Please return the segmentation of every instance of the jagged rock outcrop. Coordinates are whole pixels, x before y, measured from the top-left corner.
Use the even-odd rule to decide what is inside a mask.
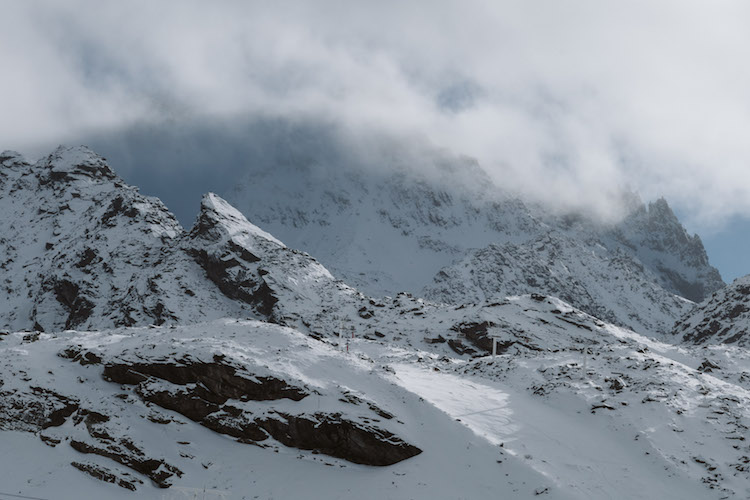
[[[740,346],[750,346],[750,305],[750,275],[736,280],[727,287],[716,292],[705,301],[698,305],[676,323],[672,333],[677,337],[688,343],[703,344],[728,344]]]
[[[286,248],[283,244],[247,221],[242,215],[214,194],[204,197],[195,228],[185,232],[170,212],[157,199],[144,196],[118,178],[103,159],[85,147],[61,148],[32,166],[15,153],[4,153],[0,179],[0,208],[5,215],[0,222],[0,251],[4,293],[0,295],[0,328],[11,330],[34,330],[87,329],[154,324],[195,322],[220,317],[255,317],[272,320],[278,292],[270,289],[271,269],[289,260],[302,269],[297,277],[303,283],[308,266],[314,279],[324,276],[331,282],[332,276],[309,256]],[[276,286],[284,288],[284,275],[276,278]],[[253,252],[264,255],[264,263]]]
[[[638,203],[625,219],[607,233],[608,236],[632,251],[640,262],[653,273],[658,283],[666,290],[686,298],[694,302],[700,302],[725,285],[718,271],[711,266],[699,235],[689,235],[669,206],[665,199],[661,198],[647,206]]]
[[[435,278],[433,284],[425,288],[425,295],[436,300],[452,303],[489,301],[511,295],[539,293],[555,296],[600,319],[627,327],[639,332],[654,334],[664,334],[670,331],[676,319],[691,309],[692,303],[659,286],[657,276],[632,255],[618,248],[611,250],[605,247],[599,239],[581,240],[552,229],[547,235],[522,243],[507,243],[503,245],[492,245],[473,252],[459,263],[441,270]]]
[[[241,376],[242,372],[220,360],[209,363],[183,361],[179,363],[166,363],[162,362],[130,364],[116,363],[104,367],[104,378],[113,382],[129,385],[137,385],[137,392],[144,400],[166,409],[175,411],[217,432],[250,442],[262,442],[271,437],[288,446],[308,450],[316,450],[329,455],[366,465],[391,465],[419,454],[421,450],[403,441],[392,433],[367,424],[350,420],[337,413],[329,414],[322,412],[298,415],[288,412],[272,412],[256,417],[240,402],[255,401],[273,401],[283,399],[299,401],[309,395],[308,391],[291,385],[284,380],[270,376],[256,376],[250,373]]]
[[[182,232],[180,225],[159,200],[143,196],[116,176],[101,157],[84,147],[61,148],[32,166],[18,155],[4,154],[0,186],[0,207],[5,215],[0,222],[0,250],[4,292],[0,297],[0,327],[15,330],[81,328],[158,323],[173,319],[192,277],[169,272],[180,265],[173,258],[175,240]],[[201,298],[208,299],[204,291]]]

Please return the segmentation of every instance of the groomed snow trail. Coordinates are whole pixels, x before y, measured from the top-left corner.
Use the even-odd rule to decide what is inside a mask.
[[[512,411],[508,404],[508,394],[495,388],[479,383],[475,380],[460,377],[450,374],[428,370],[405,364],[393,365],[399,385],[416,394],[465,425],[478,435],[497,445],[510,441],[519,428],[512,421]]]

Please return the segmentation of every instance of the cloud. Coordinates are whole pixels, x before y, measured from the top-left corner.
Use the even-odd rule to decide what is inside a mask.
[[[615,195],[625,186],[638,190],[646,198],[664,195],[697,224],[712,225],[736,215],[750,215],[750,70],[749,4],[742,1],[632,1],[554,0],[461,2],[433,1],[201,2],[188,0],[157,2],[33,1],[4,3],[0,9],[0,134],[5,146],[40,154],[57,143],[133,128],[166,130],[179,124],[255,118],[334,123],[345,129],[424,139],[458,153],[474,156],[506,187],[565,206],[592,208],[603,214],[616,212]]]

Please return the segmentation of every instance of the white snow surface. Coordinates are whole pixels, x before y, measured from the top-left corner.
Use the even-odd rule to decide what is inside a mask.
[[[205,208],[216,212],[216,216],[224,220],[224,225],[229,237],[239,244],[247,247],[255,237],[260,237],[265,239],[280,246],[284,246],[284,244],[270,234],[264,231],[252,224],[236,209],[224,200],[212,193],[208,193],[203,200],[203,205]],[[248,249],[253,250],[249,246]]]
[[[77,400],[81,408],[110,416],[106,428],[111,436],[125,436],[149,457],[163,460],[183,472],[173,487],[225,491],[228,498],[471,498],[530,498],[538,494],[551,498],[743,498],[750,494],[749,446],[744,442],[750,394],[736,379],[750,368],[748,353],[725,347],[706,349],[666,345],[597,321],[567,307],[579,326],[555,319],[564,304],[551,300],[536,311],[529,310],[536,300],[517,298],[519,314],[559,323],[557,332],[546,332],[549,342],[530,349],[518,344],[499,356],[460,357],[440,344],[426,344],[419,339],[369,340],[362,336],[316,340],[295,330],[256,321],[225,320],[182,327],[124,328],[103,332],[13,333],[0,340],[1,393],[17,400],[32,399],[37,386]],[[267,441],[262,449],[213,432],[177,413],[141,401],[132,388],[103,380],[102,365],[126,361],[209,361],[217,355],[254,376],[274,376],[314,392],[302,401],[232,402],[255,413],[336,411],[351,419],[366,418],[423,450],[419,455],[388,467],[364,466]],[[5,451],[0,461],[3,478],[1,492],[44,498],[124,498],[132,492],[92,478],[71,467],[69,462],[92,463],[136,481],[138,498],[162,498],[171,491],[158,489],[147,478],[102,456],[80,454],[69,446],[70,440],[91,439],[74,415],[62,425],[41,430],[15,429],[3,417],[9,410],[0,405],[0,441]],[[103,364],[82,365],[57,355],[71,346],[100,356]],[[391,421],[380,418],[364,405],[340,401],[342,394],[354,395],[396,416]],[[697,370],[707,357],[723,367],[711,374]],[[41,438],[60,440],[55,447],[46,446]]]

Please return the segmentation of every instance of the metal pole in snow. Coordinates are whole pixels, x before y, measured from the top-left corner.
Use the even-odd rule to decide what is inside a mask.
[[[493,336],[492,343],[492,355],[493,357],[496,356],[497,352],[497,338],[494,338]]]
[[[584,348],[583,350],[582,348],[583,360],[583,368],[582,379],[586,378],[587,374],[587,363],[586,348]]]

